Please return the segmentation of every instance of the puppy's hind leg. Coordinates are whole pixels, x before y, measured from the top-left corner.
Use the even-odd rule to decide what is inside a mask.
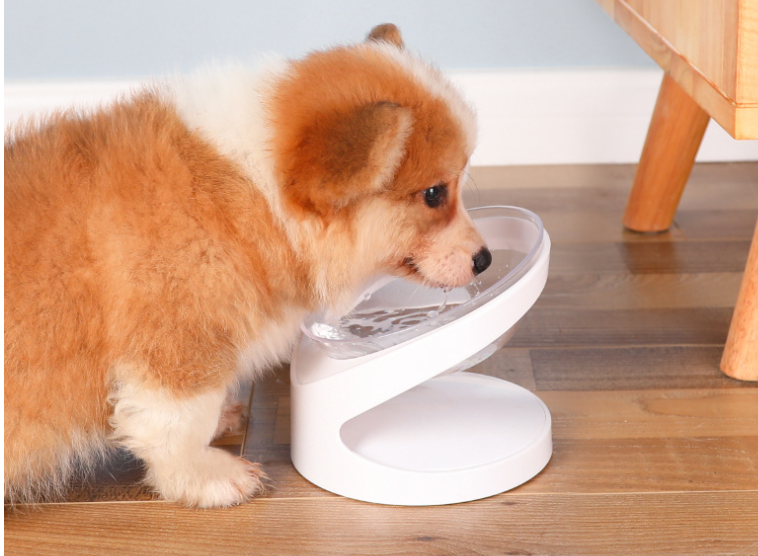
[[[112,423],[116,440],[144,461],[147,467],[146,482],[156,489],[165,499],[203,508],[231,506],[247,501],[262,491],[261,472],[257,465],[208,445],[215,433],[226,396],[226,389],[219,389],[184,398],[178,398],[166,392],[121,382],[112,396],[114,408]]]
[[[224,402],[217,426],[216,430],[213,435],[213,438],[216,439],[228,433],[243,432],[248,418],[247,406],[243,402],[235,400],[234,396],[229,394]]]

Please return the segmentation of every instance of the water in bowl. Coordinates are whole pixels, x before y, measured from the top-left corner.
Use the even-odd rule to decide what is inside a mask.
[[[446,323],[443,316],[459,305],[481,295],[489,288],[505,276],[526,257],[525,253],[513,250],[500,249],[492,251],[493,260],[488,270],[478,276],[467,286],[451,289],[430,288],[401,279],[391,279],[383,281],[377,288],[364,294],[360,300],[349,313],[339,317],[323,319],[310,325],[310,331],[314,336],[327,340],[344,340],[372,338],[402,331],[410,328],[421,327],[427,322],[433,319],[436,327]]]

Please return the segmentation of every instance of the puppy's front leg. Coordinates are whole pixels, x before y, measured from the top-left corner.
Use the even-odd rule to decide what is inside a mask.
[[[129,384],[120,383],[112,395],[114,410],[112,421],[115,439],[147,464],[146,482],[155,488],[165,499],[203,508],[235,505],[246,501],[262,491],[259,466],[208,445],[214,435],[226,396],[226,389],[215,390],[184,398],[178,398],[167,392]]]

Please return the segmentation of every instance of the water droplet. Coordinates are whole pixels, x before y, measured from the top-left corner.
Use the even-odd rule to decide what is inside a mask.
[[[449,293],[454,289],[452,287],[448,287],[443,289],[443,300],[441,304],[437,310],[433,311],[437,316],[444,311],[447,305],[449,297]]]

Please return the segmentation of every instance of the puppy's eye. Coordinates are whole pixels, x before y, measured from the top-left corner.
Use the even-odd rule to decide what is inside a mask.
[[[446,198],[447,192],[447,187],[443,182],[427,189],[422,192],[425,203],[431,208],[437,208],[443,203]]]

